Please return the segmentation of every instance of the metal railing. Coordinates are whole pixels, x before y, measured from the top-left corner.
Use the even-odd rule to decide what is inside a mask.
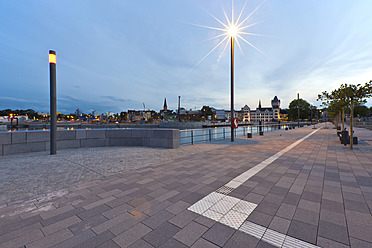
[[[221,127],[217,128],[194,129],[186,130],[180,130],[180,145],[191,145],[199,143],[203,143],[227,139],[231,138],[231,131],[230,127]],[[259,134],[260,131],[267,132],[284,128],[292,127],[296,124],[282,123],[284,124],[262,124],[261,126],[257,125],[253,125],[245,127],[240,127],[234,130],[234,137],[245,136],[249,133],[255,134]]]

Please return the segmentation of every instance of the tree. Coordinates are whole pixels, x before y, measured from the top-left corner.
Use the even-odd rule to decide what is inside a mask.
[[[372,97],[372,80],[363,86],[360,84],[356,85],[350,84],[351,85],[346,84],[342,84],[339,88],[334,90],[330,93],[325,91],[318,95],[318,100],[322,100],[322,105],[328,106],[332,106],[334,108],[341,107],[342,109],[348,106],[350,107],[350,149],[352,149],[353,139],[353,132],[352,128],[354,113],[353,113],[355,105],[359,105],[366,102],[366,98]]]
[[[211,108],[208,106],[203,106],[201,110],[204,118],[207,119],[209,115],[210,116],[212,117],[213,120],[214,118],[214,113],[212,109],[213,108]]]
[[[364,105],[357,105],[356,107],[355,105],[354,113],[354,117],[366,117],[370,115],[370,109]]]
[[[296,99],[292,100],[287,111],[289,119],[293,121],[298,119],[298,110],[297,105],[299,105],[299,109],[300,119],[310,119],[311,114],[310,105],[306,100],[300,98],[299,101]]]

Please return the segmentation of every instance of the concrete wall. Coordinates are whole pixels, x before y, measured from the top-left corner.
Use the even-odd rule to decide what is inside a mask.
[[[86,147],[126,146],[141,146],[165,148],[169,148],[171,149],[179,147],[179,130],[173,129],[89,129],[87,130],[57,130],[57,150],[62,149]],[[49,151],[50,147],[50,134],[49,129],[45,131],[24,131],[6,132],[0,133],[0,156],[22,153],[45,151]]]

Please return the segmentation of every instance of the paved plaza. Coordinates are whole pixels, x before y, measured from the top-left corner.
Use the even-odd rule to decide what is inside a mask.
[[[322,124],[290,130],[278,130],[248,139],[244,137],[239,138],[232,145],[227,141],[183,147],[171,150],[146,148],[110,147],[60,151],[54,156],[41,153],[0,157],[1,180],[0,225],[0,247],[137,247],[192,247],[197,248],[232,247],[372,247],[372,131],[356,128],[355,133],[360,143],[350,150],[339,143],[335,129],[328,123],[327,128]]]

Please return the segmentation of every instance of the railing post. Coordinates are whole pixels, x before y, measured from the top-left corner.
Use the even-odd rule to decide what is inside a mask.
[[[211,143],[211,129],[209,129],[209,140]]]
[[[223,139],[225,139],[225,128],[223,128]]]
[[[191,143],[193,146],[193,131],[191,131]]]

